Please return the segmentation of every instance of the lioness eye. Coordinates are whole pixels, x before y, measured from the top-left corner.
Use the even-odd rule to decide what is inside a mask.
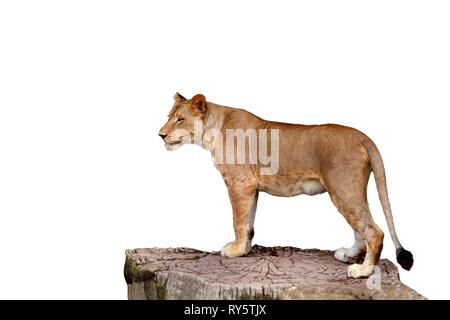
[[[185,119],[183,118],[178,118],[176,121],[177,123],[182,121]]]

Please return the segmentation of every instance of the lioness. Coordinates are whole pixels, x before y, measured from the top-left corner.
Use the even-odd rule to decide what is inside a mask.
[[[245,110],[221,106],[207,101],[203,95],[198,94],[189,100],[177,93],[174,95],[175,103],[170,112],[168,122],[160,129],[159,134],[164,141],[167,149],[172,150],[186,143],[195,143],[211,151],[215,165],[221,173],[227,187],[233,211],[233,222],[236,240],[227,244],[221,251],[222,255],[233,258],[245,255],[251,250],[251,243],[254,233],[253,226],[259,190],[273,195],[286,197],[302,194],[313,195],[328,192],[333,203],[354,230],[355,243],[351,248],[340,248],[335,251],[335,259],[346,263],[353,262],[365,254],[363,264],[353,264],[348,267],[348,275],[355,278],[366,277],[372,274],[382,251],[384,233],[375,223],[370,213],[366,193],[370,173],[373,172],[379,196],[392,239],[396,247],[397,261],[404,269],[409,270],[413,264],[413,255],[403,248],[399,241],[395,231],[386,184],[384,165],[377,147],[366,135],[353,128],[333,124],[317,125],[303,125],[266,121]],[[271,151],[271,161],[276,164],[268,168],[268,156],[260,154],[268,151]],[[255,143],[259,143],[260,157],[258,161]],[[234,146],[235,138],[240,136],[236,132],[241,133],[242,139]],[[266,144],[267,132],[274,133]]]

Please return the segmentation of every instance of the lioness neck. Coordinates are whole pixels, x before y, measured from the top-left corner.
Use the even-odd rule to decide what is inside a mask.
[[[203,123],[204,127],[202,139],[202,147],[211,151],[214,147],[215,134],[218,132],[224,137],[227,129],[241,129],[245,130],[248,128],[257,129],[263,126],[266,121],[245,110],[241,109],[223,106],[208,102],[207,103],[207,112]]]
[[[223,106],[217,105],[213,103],[207,102],[207,111],[204,122],[205,130],[212,130],[214,129],[221,130],[222,128],[225,117],[225,114],[229,108]]]
[[[223,106],[208,102],[207,105],[207,112],[204,123],[206,129],[216,129],[221,131],[228,128],[239,129],[244,129],[250,125],[256,129],[255,125],[261,125],[268,121],[266,121],[247,111],[243,109],[241,109]]]

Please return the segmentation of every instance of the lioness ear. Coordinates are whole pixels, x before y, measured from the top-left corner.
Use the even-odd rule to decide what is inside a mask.
[[[190,101],[190,108],[193,114],[197,116],[204,116],[206,112],[206,101],[205,96],[201,94],[196,94]]]
[[[178,102],[186,100],[186,98],[185,98],[180,94],[177,92],[176,93],[174,96],[174,100]]]

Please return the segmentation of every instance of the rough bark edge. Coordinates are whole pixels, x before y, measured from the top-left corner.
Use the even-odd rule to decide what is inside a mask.
[[[280,290],[279,299],[284,300],[428,300],[426,298],[404,284],[397,285],[383,285],[381,290],[374,289],[370,290],[362,286],[358,287],[347,287],[345,288],[332,285],[313,287],[294,287]]]
[[[263,286],[259,289],[241,287],[225,286],[213,283],[206,283],[191,275],[182,274],[177,272],[167,272],[163,275],[153,274],[153,278],[148,278],[144,281],[135,282],[128,284],[128,298],[134,300],[169,300],[188,299],[203,300],[207,299],[222,300],[426,300],[426,298],[404,284],[398,286],[394,285],[383,285],[381,290],[373,289],[371,290],[364,286],[354,287],[343,287],[338,285],[304,286],[296,286],[273,290],[272,288]]]

